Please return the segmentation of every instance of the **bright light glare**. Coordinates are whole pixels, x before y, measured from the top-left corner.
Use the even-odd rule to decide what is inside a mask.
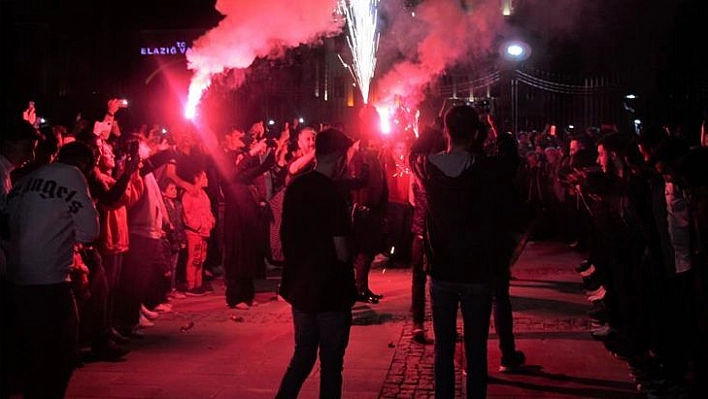
[[[624,97],[627,99],[636,99],[637,97],[637,96],[633,94],[629,94]]]
[[[641,123],[642,123],[640,119],[635,119],[634,122],[635,125],[641,125]]]
[[[192,120],[195,118],[196,114],[196,106],[197,105],[191,106],[188,104],[185,108],[184,115],[186,119]]]
[[[305,119],[304,121],[304,118],[300,117],[298,120],[300,124],[304,123]]]
[[[523,49],[520,45],[516,44],[513,44],[507,47],[507,53],[513,57],[517,57],[523,54]]]
[[[360,88],[364,103],[368,103],[370,83],[374,74],[376,63],[376,53],[379,41],[379,35],[376,31],[377,25],[377,6],[378,0],[340,0],[339,7],[346,19],[348,30],[347,42],[351,50],[353,62],[350,72]]]
[[[271,120],[268,121],[268,125],[272,125],[271,126],[275,124],[275,121],[271,119]]]
[[[514,40],[516,41],[510,41],[503,44],[501,50],[502,55],[506,60],[511,61],[522,61],[528,59],[531,53],[531,49],[529,45],[522,41]]]
[[[382,134],[386,135],[390,134],[392,129],[391,124],[391,113],[389,108],[384,106],[376,108],[379,114],[380,120],[380,129]]]

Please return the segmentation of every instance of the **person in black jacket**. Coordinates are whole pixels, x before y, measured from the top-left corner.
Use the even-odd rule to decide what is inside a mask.
[[[335,182],[342,178],[346,165],[346,152],[353,142],[345,135],[336,129],[326,129],[318,134],[316,140],[316,165],[314,171],[297,176],[286,189],[280,233],[285,261],[279,293],[292,307],[295,341],[294,353],[275,398],[296,398],[302,385],[310,373],[318,355],[321,363],[320,398],[341,398],[343,360],[349,337],[352,321],[352,308],[357,296],[353,267],[348,243],[351,233],[351,226],[346,199]]]
[[[275,157],[273,151],[269,152],[265,141],[251,141],[248,147],[245,142],[246,138],[244,132],[234,128],[230,133],[236,145],[225,154],[227,170],[221,180],[225,201],[224,224],[224,258],[226,290],[225,294],[227,305],[231,308],[245,310],[259,304],[255,299],[255,288],[254,283],[259,265],[263,262],[264,256],[261,238],[258,234],[254,234],[260,227],[260,209],[255,194],[254,180],[275,165]],[[264,161],[259,158],[267,152]]]
[[[453,398],[455,391],[454,355],[457,332],[457,312],[460,305],[463,317],[465,350],[467,365],[467,394],[469,398],[485,398],[487,385],[487,341],[494,290],[499,279],[508,266],[509,254],[514,245],[507,194],[518,165],[518,155],[486,157],[480,150],[487,136],[487,127],[481,122],[475,109],[465,105],[454,107],[445,114],[445,133],[448,149],[438,154],[423,153],[413,157],[413,170],[425,189],[427,204],[427,237],[430,249],[430,287],[435,344],[435,398]]]

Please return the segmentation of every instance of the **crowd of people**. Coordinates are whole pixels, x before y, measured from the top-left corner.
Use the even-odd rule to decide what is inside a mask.
[[[705,382],[708,375],[708,290],[707,203],[708,171],[708,144],[705,131],[692,140],[667,126],[647,127],[636,133],[619,132],[614,126],[572,134],[563,143],[545,132],[529,135],[519,134],[519,152],[526,161],[519,170],[517,185],[535,217],[529,231],[532,239],[560,239],[580,251],[587,258],[575,268],[582,278],[591,308],[588,313],[596,328],[591,333],[617,357],[626,360],[640,391],[657,395],[704,397],[708,391]]]
[[[435,397],[452,398],[454,391],[454,351],[458,305],[463,312],[468,397],[485,398],[487,379],[487,339],[492,312],[502,351],[501,371],[515,371],[525,364],[525,354],[515,349],[509,288],[513,263],[527,240],[560,240],[588,256],[576,269],[583,279],[597,328],[591,334],[628,363],[642,391],[663,393],[706,392],[708,250],[706,196],[708,159],[706,142],[693,143],[664,129],[647,128],[635,135],[608,128],[556,135],[554,129],[518,134],[498,132],[491,117],[465,105],[456,105],[416,137],[409,131],[382,137],[375,114],[366,108],[356,130],[340,126],[303,126],[296,120],[275,132],[261,121],[216,134],[214,145],[192,124],[140,126],[124,131],[117,122],[125,101],[111,98],[104,114],[94,121],[79,119],[71,126],[46,126],[38,120],[33,103],[7,125],[1,140],[2,210],[2,311],[0,315],[3,364],[2,395],[21,389],[27,397],[62,397],[74,369],[82,360],[116,361],[128,354],[127,343],[142,336],[161,312],[170,312],[174,301],[213,294],[212,278],[223,274],[226,307],[244,310],[256,306],[254,281],[282,268],[281,296],[292,305],[297,343],[277,397],[295,397],[313,365],[317,348],[324,352],[321,390],[340,397],[342,363],[351,325],[351,307],[356,301],[376,305],[385,297],[368,286],[370,269],[377,264],[412,268],[411,305],[415,342],[435,345]],[[426,286],[430,292],[434,341],[428,338],[425,326]]]
[[[212,277],[223,275],[226,306],[243,310],[256,306],[254,280],[285,264],[280,232],[285,188],[299,176],[315,170],[315,137],[324,127],[301,126],[297,120],[275,133],[259,120],[246,129],[234,128],[217,135],[218,144],[211,147],[192,124],[139,126],[127,131],[119,126],[120,112],[127,105],[123,99],[110,99],[103,114],[94,120],[78,119],[71,126],[45,124],[31,102],[20,117],[12,118],[2,139],[2,274],[3,294],[2,329],[3,355],[9,364],[17,361],[18,367],[3,368],[3,392],[21,387],[29,397],[61,396],[73,368],[84,361],[118,361],[127,355],[129,340],[141,338],[161,312],[170,312],[173,301],[213,294]],[[375,137],[349,150],[347,159],[349,166],[347,203],[358,210],[354,225],[360,233],[359,254],[356,300],[376,304],[383,296],[370,292],[367,275],[379,245],[367,233],[382,239],[388,191],[378,153],[383,149]],[[48,375],[61,376],[47,384],[34,384]],[[58,325],[63,333],[61,341],[54,331]],[[38,336],[24,337],[24,331],[37,332]],[[43,301],[27,300],[38,295]],[[371,170],[375,170],[378,178],[371,178]]]

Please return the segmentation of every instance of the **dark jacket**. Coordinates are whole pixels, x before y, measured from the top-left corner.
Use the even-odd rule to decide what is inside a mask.
[[[438,280],[466,283],[481,283],[492,282],[506,270],[509,254],[513,247],[514,218],[512,214],[518,204],[512,181],[518,164],[516,156],[500,156],[490,157],[470,154],[467,166],[458,174],[447,174],[431,160],[442,155],[419,154],[413,157],[413,171],[424,186],[427,202],[426,226],[431,255],[431,276]]]

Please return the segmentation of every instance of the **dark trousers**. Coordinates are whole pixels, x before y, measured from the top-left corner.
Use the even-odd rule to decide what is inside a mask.
[[[77,300],[80,318],[80,339],[82,343],[89,343],[94,349],[108,344],[110,326],[108,322],[109,296],[109,284],[101,261],[93,265],[89,278],[89,290],[90,296]]]
[[[676,274],[668,279],[666,300],[663,308],[664,324],[661,330],[658,348],[658,354],[664,365],[666,376],[671,382],[683,382],[689,367],[689,361],[695,353],[695,345],[696,339],[705,340],[707,337],[696,337],[695,310],[695,298],[694,294],[695,272],[691,270],[680,274]]]
[[[10,316],[11,305],[9,291],[9,283],[4,276],[0,276],[0,399],[8,399],[16,387],[16,377],[14,368],[5,366],[13,363],[15,358],[14,341],[10,336],[13,332],[11,323],[12,319]]]
[[[108,285],[108,292],[107,305],[106,318],[109,326],[113,326],[113,313],[116,291],[120,282],[121,271],[123,262],[124,252],[118,253],[110,253],[102,252],[101,255],[103,263],[103,267]]]
[[[138,324],[141,304],[146,301],[151,285],[154,281],[156,258],[159,247],[159,239],[146,237],[130,234],[130,248],[124,258],[120,281],[116,296],[114,311],[114,317],[117,327],[126,330],[131,328]]]
[[[503,356],[510,356],[514,354],[515,350],[515,342],[513,330],[513,318],[509,292],[510,280],[510,275],[506,275],[499,279],[495,287],[493,303],[494,327],[499,339],[499,347]]]
[[[351,310],[332,312],[306,312],[293,308],[292,312],[294,325],[295,345],[294,353],[276,395],[276,399],[296,399],[302,385],[309,375],[315,363],[319,351],[319,356],[321,368],[320,377],[320,398],[332,399],[341,398],[343,362],[345,351],[348,344],[352,320]]]
[[[435,395],[436,399],[451,399],[455,397],[455,348],[457,337],[457,322],[458,304],[461,309],[463,320],[465,356],[467,367],[466,381],[468,398],[486,398],[488,374],[487,343],[493,297],[494,285],[489,283],[469,284],[431,279],[430,284],[430,290],[435,341],[434,355]]]
[[[226,286],[225,293],[226,301],[228,306],[234,306],[242,302],[249,304],[251,304],[255,297],[255,286],[253,277],[239,274],[231,275],[227,268],[225,283]]]
[[[364,293],[371,288],[369,288],[369,275],[371,267],[371,263],[374,257],[364,253],[358,253],[354,259],[354,266],[356,277],[356,283],[357,289],[359,293]]]
[[[426,261],[423,238],[417,236],[413,238],[411,250],[412,287],[411,294],[411,309],[413,322],[416,328],[423,326],[425,319],[425,290],[427,279],[425,263]]]
[[[25,399],[46,399],[63,398],[70,379],[77,364],[78,346],[78,314],[70,283],[38,286],[25,286],[7,285],[8,313],[4,317],[10,327],[6,342],[16,350],[11,353],[18,355],[2,365],[3,375],[10,369],[18,372],[17,377],[20,381],[19,385]],[[8,381],[3,377],[3,385]]]
[[[386,244],[385,249],[387,251],[394,249],[392,253],[391,261],[406,264],[411,261],[411,248],[412,238],[411,227],[413,212],[413,207],[408,203],[389,202],[387,209],[385,239]]]
[[[357,288],[361,294],[369,289],[369,274],[374,256],[381,251],[383,244],[383,223],[384,215],[378,212],[366,211],[355,213],[352,226],[355,258],[354,256],[354,264]]]

